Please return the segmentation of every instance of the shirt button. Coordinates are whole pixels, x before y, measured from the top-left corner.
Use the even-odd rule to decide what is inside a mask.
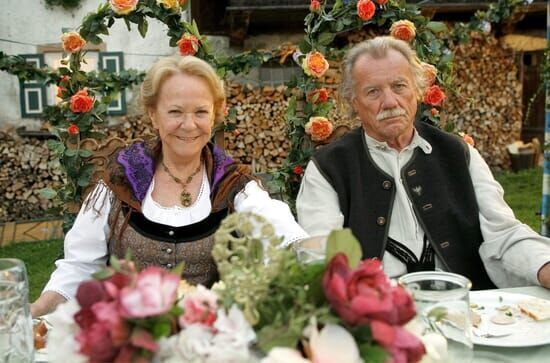
[[[169,236],[173,236],[174,235],[174,231],[172,230],[171,229],[168,233]]]
[[[387,190],[391,189],[392,185],[392,182],[388,180],[384,180],[382,184],[382,188],[385,190]]]
[[[378,217],[376,223],[378,224],[376,225],[382,226],[386,224],[386,219],[383,217]]]
[[[172,249],[171,248],[167,248],[166,251],[169,255],[170,254],[172,253]]]
[[[170,263],[169,263],[165,266],[168,268],[172,268],[172,264]]]

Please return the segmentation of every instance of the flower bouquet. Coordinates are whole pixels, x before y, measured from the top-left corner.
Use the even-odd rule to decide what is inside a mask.
[[[48,338],[49,362],[259,362],[268,363],[319,362],[418,362],[425,356],[425,348],[421,340],[403,326],[416,314],[411,296],[402,288],[392,283],[384,273],[378,260],[361,260],[361,248],[349,230],[333,231],[326,242],[326,262],[301,264],[292,250],[278,248],[280,241],[270,224],[257,215],[235,213],[226,218],[215,235],[215,243],[212,254],[218,266],[220,281],[209,289],[202,286],[191,286],[180,279],[183,265],[172,271],[151,267],[139,272],[130,259],[119,260],[112,258],[110,266],[79,286],[75,299],[59,306],[49,319],[53,326]]]

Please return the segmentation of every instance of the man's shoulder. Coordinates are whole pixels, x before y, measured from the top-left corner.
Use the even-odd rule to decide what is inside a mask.
[[[322,146],[317,149],[314,154],[314,157],[325,157],[329,155],[334,155],[339,154],[343,152],[350,152],[348,151],[362,145],[363,140],[362,137],[363,130],[360,126],[350,131],[338,139],[328,144]]]

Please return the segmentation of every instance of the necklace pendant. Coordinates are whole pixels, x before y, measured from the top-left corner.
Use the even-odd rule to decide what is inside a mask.
[[[190,193],[184,190],[184,191],[181,192],[180,196],[181,204],[185,207],[189,207],[192,203],[192,198]]]

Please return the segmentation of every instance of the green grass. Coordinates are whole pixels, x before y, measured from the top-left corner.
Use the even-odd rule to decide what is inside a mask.
[[[48,280],[50,275],[55,268],[54,263],[62,251],[62,240],[53,240],[51,241],[45,241],[29,243],[20,243],[0,248],[0,258],[17,258],[23,260],[26,266],[29,277],[29,284],[30,286],[29,299],[32,303],[40,294],[42,289]]]
[[[542,193],[542,168],[533,168],[535,169],[524,170],[517,173],[505,172],[495,174],[496,178],[503,187],[505,192],[504,197],[506,201],[514,211],[516,218],[528,225],[536,231],[540,232],[541,223],[539,214],[541,205]]]
[[[501,183],[505,191],[505,199],[512,208],[517,218],[530,226],[536,231],[540,231],[540,217],[536,214],[540,210],[542,177],[542,170],[538,168],[515,173],[503,172],[495,175],[496,179]],[[32,243],[22,243],[5,247],[0,249],[0,258],[15,257],[24,261],[28,269],[30,285],[30,300],[34,301],[39,295],[54,268],[54,261],[60,253],[62,249],[62,241],[57,240]]]

